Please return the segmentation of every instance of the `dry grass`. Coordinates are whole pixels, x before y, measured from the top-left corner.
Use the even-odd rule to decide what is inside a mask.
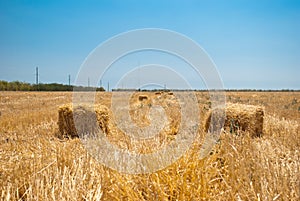
[[[300,196],[300,136],[299,120],[300,113],[297,109],[300,105],[300,93],[273,93],[227,93],[227,98],[231,97],[231,102],[265,106],[266,112],[264,123],[263,137],[253,139],[247,132],[243,138],[226,133],[222,134],[221,139],[209,156],[202,160],[198,160],[198,153],[204,133],[199,132],[199,139],[189,151],[174,164],[153,174],[133,175],[122,174],[107,168],[98,163],[85,151],[79,139],[61,140],[55,137],[58,132],[57,120],[58,121],[57,109],[60,105],[71,102],[72,93],[42,93],[0,92],[0,178],[1,200],[299,200]],[[197,93],[199,106],[203,115],[209,108],[210,104],[206,93]],[[97,102],[109,106],[111,94],[107,93],[97,93]]]

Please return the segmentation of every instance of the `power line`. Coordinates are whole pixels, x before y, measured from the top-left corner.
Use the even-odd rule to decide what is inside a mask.
[[[38,91],[39,89],[39,71],[37,66],[36,68],[36,85]]]

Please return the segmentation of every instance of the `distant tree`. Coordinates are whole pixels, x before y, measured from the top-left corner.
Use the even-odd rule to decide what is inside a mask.
[[[0,90],[2,91],[6,91],[7,89],[8,82],[6,81],[0,81]]]
[[[105,91],[104,87],[100,86],[102,87],[96,89],[96,91]]]

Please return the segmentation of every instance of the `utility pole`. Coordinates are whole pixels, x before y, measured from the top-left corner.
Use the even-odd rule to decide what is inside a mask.
[[[138,88],[140,89],[141,82],[140,77],[140,61],[138,61]]]
[[[88,87],[90,87],[90,78],[88,76]]]
[[[107,90],[109,93],[109,81],[108,84]]]
[[[36,67],[36,75],[35,73],[36,77],[36,82],[37,90],[39,90],[39,76],[38,67]]]
[[[68,81],[70,87],[71,83],[70,85],[71,76],[70,73],[68,76]]]

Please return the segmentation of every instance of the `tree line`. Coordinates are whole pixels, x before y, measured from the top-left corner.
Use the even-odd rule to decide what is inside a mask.
[[[2,80],[0,80],[0,91],[73,91],[74,87],[73,85],[68,85],[55,83],[51,83],[47,84],[41,83],[37,85],[24,82],[16,81],[10,82]],[[225,89],[225,91],[234,92],[234,91],[245,92],[277,92],[275,91],[282,92],[289,92],[300,91],[300,90],[288,89],[273,90],[263,89],[265,90],[259,89]],[[76,90],[81,91],[104,91],[106,90],[102,87],[90,87],[76,86]],[[135,89],[112,89],[112,91],[165,91],[161,89],[146,90],[136,89]],[[170,89],[166,89],[164,90],[171,91],[185,91],[187,90]],[[194,91],[209,91],[204,89],[205,90],[191,90]]]
[[[24,82],[17,81],[7,82],[9,81],[0,80],[0,91],[73,91],[74,86],[70,85],[61,84],[55,83],[41,83],[37,85],[38,84],[32,84]],[[76,85],[76,89],[84,91],[104,91],[106,90],[102,87],[85,87],[81,86],[77,87]]]

